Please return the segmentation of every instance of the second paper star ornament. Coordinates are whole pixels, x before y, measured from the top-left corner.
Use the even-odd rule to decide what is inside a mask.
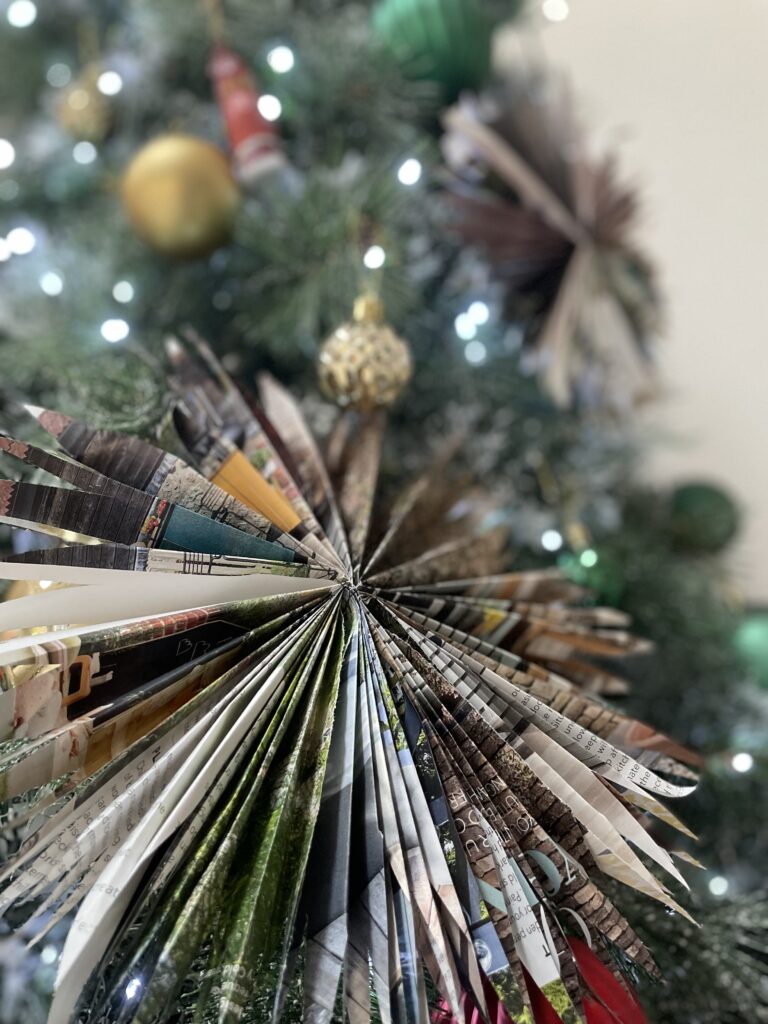
[[[324,460],[294,400],[273,380],[262,381],[260,410],[253,412],[205,347],[172,346],[174,421],[186,458],[43,409],[30,410],[56,440],[60,454],[4,436],[2,451],[59,479],[64,486],[8,481],[0,484],[0,514],[6,523],[70,538],[67,544],[6,559],[3,577],[65,584],[0,606],[1,810],[12,819],[21,845],[2,868],[1,910],[39,920],[42,933],[67,914],[75,916],[61,957],[50,1021],[165,1022],[369,1021],[426,1023],[438,1019],[542,1022],[610,1019],[631,1024],[644,1018],[617,962],[656,972],[651,954],[600,886],[607,874],[684,914],[666,885],[683,881],[672,857],[645,829],[646,816],[686,830],[660,801],[691,792],[690,755],[665,737],[602,702],[617,680],[589,660],[638,650],[619,613],[571,604],[579,593],[553,572],[499,573],[500,538],[457,510],[459,494],[442,457],[385,511],[375,499],[384,418],[341,419]]]

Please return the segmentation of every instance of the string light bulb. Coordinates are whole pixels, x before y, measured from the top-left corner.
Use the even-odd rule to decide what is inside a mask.
[[[122,304],[126,304],[132,301],[135,291],[133,286],[128,280],[121,280],[116,283],[111,291],[114,299]]]
[[[568,17],[570,10],[567,0],[544,0],[542,7],[542,12],[545,18],[552,22],[562,22]]]
[[[456,333],[461,340],[468,341],[474,338],[476,334],[476,325],[467,312],[463,312],[456,317],[454,322],[454,326]]]
[[[282,110],[282,105],[280,101],[276,96],[269,94],[264,94],[257,100],[257,105],[259,112],[265,120],[272,122],[277,120],[281,116]]]
[[[563,538],[559,531],[555,529],[546,529],[541,536],[541,545],[546,551],[555,552],[561,549],[563,545]]]
[[[116,71],[110,70],[106,70],[100,74],[97,80],[97,88],[104,96],[112,96],[116,95],[122,90],[123,84],[122,78]]]
[[[94,162],[97,156],[97,151],[95,147],[91,142],[83,140],[75,144],[73,148],[73,158],[78,164],[85,165]]]
[[[10,167],[14,163],[15,157],[15,149],[11,142],[3,138],[0,138],[0,170],[4,170]]]
[[[747,773],[754,767],[754,758],[749,752],[739,752],[734,754],[731,760],[732,768],[739,773]]]
[[[137,997],[142,987],[142,983],[139,977],[135,977],[129,981],[125,988],[125,993],[126,999],[131,1000]]]
[[[372,245],[366,251],[363,257],[364,266],[368,269],[373,270],[379,269],[384,266],[386,259],[386,254],[384,249],[379,245]]]
[[[49,944],[44,947],[41,952],[40,958],[43,964],[50,965],[56,962],[58,956],[58,952],[56,946]]]
[[[48,296],[53,297],[60,295],[63,290],[64,284],[62,276],[54,271],[48,271],[41,275],[39,282],[42,291]]]
[[[721,897],[725,895],[729,888],[729,882],[724,876],[716,875],[709,880],[708,887],[713,896]]]
[[[481,326],[487,323],[490,317],[490,310],[487,304],[482,301],[474,301],[469,305],[467,312],[468,315],[476,325]]]
[[[420,161],[415,158],[407,158],[400,166],[397,173],[397,177],[401,184],[408,186],[413,186],[419,181],[422,175],[422,165]]]
[[[273,47],[267,54],[267,62],[272,70],[279,74],[283,74],[292,70],[295,64],[295,59],[293,51],[287,45],[280,44]]]
[[[480,340],[472,340],[465,346],[464,353],[466,361],[473,365],[479,365],[485,362],[487,355],[487,348]]]
[[[17,255],[26,255],[32,252],[36,244],[36,239],[32,231],[25,227],[16,227],[9,232],[6,238],[6,243],[11,253]]]
[[[128,323],[124,319],[118,318],[111,318],[104,321],[101,326],[101,335],[107,342],[115,344],[126,339],[130,331]]]
[[[579,560],[582,566],[586,568],[592,568],[598,563],[598,556],[594,549],[588,548],[580,553]]]
[[[46,79],[51,86],[55,88],[60,88],[66,86],[71,80],[72,74],[69,66],[61,62],[57,62],[50,66],[46,73]]]
[[[15,28],[26,28],[33,24],[37,16],[37,6],[30,0],[14,0],[8,6],[6,15],[8,23]]]

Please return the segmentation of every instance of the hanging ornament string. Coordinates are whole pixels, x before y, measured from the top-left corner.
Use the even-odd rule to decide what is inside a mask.
[[[392,406],[412,376],[413,368],[409,345],[385,321],[384,305],[380,297],[386,254],[384,247],[377,242],[380,232],[377,224],[360,213],[352,219],[350,227],[351,245],[360,253],[357,265],[358,294],[354,302],[352,319],[341,324],[324,340],[318,355],[318,375],[322,391],[340,407],[366,413]]]
[[[545,455],[541,454],[532,467],[543,499],[546,504],[558,510],[561,528],[571,549],[578,552],[590,547],[592,542],[590,532],[581,515],[583,500],[576,482],[572,480],[568,483],[559,478],[550,462]]]
[[[209,34],[214,44],[221,43],[225,41],[225,21],[222,0],[203,0],[203,6],[205,10],[208,23]]]
[[[113,100],[99,89],[98,82],[103,70],[98,28],[95,22],[85,18],[78,25],[78,56],[81,70],[71,83],[62,93],[56,106],[57,119],[62,128],[74,138],[91,143],[103,142],[109,135],[114,127],[115,111]]]

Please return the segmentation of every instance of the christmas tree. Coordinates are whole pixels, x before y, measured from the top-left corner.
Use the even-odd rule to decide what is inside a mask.
[[[738,529],[738,507],[721,489],[694,481],[662,493],[636,483],[642,446],[634,430],[633,407],[653,394],[653,344],[660,304],[654,274],[632,236],[635,202],[611,159],[587,160],[577,119],[551,68],[492,68],[492,34],[500,23],[537,15],[493,0],[381,0],[367,5],[315,0],[184,4],[181,0],[50,3],[10,0],[0,23],[0,53],[6,69],[0,124],[2,383],[3,429],[30,437],[20,398],[101,426],[157,439],[168,426],[166,338],[202,336],[247,394],[257,372],[270,371],[307,397],[307,414],[319,431],[330,423],[318,387],[344,407],[367,409],[388,405],[392,440],[381,469],[385,480],[402,467],[422,469],[412,438],[460,431],[474,438],[465,466],[482,484],[511,540],[508,567],[559,567],[601,603],[624,609],[656,650],[627,664],[628,693],[606,667],[611,701],[703,755],[703,781],[680,815],[700,842],[682,841],[655,825],[653,836],[703,862],[705,870],[685,869],[693,893],[686,907],[704,930],[624,892],[609,894],[654,953],[667,983],[639,980],[640,996],[651,1020],[716,1022],[762,1019],[768,1000],[759,952],[765,946],[759,897],[767,840],[757,821],[767,766],[759,744],[767,707],[755,677],[765,662],[765,617],[745,618],[722,569],[722,555]],[[23,955],[18,933],[5,938],[0,1020],[45,1020],[61,937],[55,928],[36,955]],[[4,477],[31,479],[29,471],[4,460]]]

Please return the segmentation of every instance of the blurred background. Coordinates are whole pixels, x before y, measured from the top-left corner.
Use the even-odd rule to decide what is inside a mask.
[[[631,683],[611,698],[703,754],[700,790],[679,812],[699,839],[687,842],[689,907],[701,930],[623,890],[614,899],[655,951],[668,982],[639,986],[650,1019],[658,1024],[715,1024],[768,1019],[765,795],[768,778],[768,482],[760,464],[766,428],[763,271],[768,240],[762,125],[768,10],[761,2],[600,3],[596,0],[246,0],[0,0],[0,410],[4,429],[24,437],[30,426],[15,404],[21,397],[112,427],[157,437],[165,412],[163,340],[191,328],[206,338],[244,389],[266,368],[302,394],[316,424],[330,422],[324,399],[349,405],[356,364],[343,339],[359,297],[375,294],[413,353],[414,379],[392,409],[391,466],[418,466],[421,436],[462,426],[473,432],[471,470],[509,528],[511,566],[554,565],[591,589],[595,601],[623,608],[656,652],[617,668]],[[44,1021],[62,934],[31,954],[5,924],[0,939],[0,1024]],[[32,541],[1,527],[5,549]],[[374,405],[390,400],[371,382],[363,398]]]
[[[742,531],[731,552],[729,562],[746,594],[759,603],[768,600],[768,563],[765,540],[768,529],[768,482],[762,468],[762,443],[768,427],[768,410],[762,396],[765,324],[768,320],[768,296],[761,284],[768,254],[768,208],[763,200],[764,171],[759,133],[766,87],[765,48],[768,37],[768,8],[757,0],[740,3],[737,11],[716,2],[650,0],[642,5],[601,3],[597,0],[577,0],[563,20],[548,23],[537,36],[551,65],[562,69],[578,93],[583,114],[595,137],[619,146],[627,170],[639,186],[643,201],[642,234],[662,274],[667,303],[663,346],[658,355],[666,392],[650,418],[670,440],[653,448],[649,460],[654,479],[668,481],[682,474],[715,475],[739,496],[745,512]],[[498,39],[498,60],[502,64],[513,58],[520,34],[512,31]]]

